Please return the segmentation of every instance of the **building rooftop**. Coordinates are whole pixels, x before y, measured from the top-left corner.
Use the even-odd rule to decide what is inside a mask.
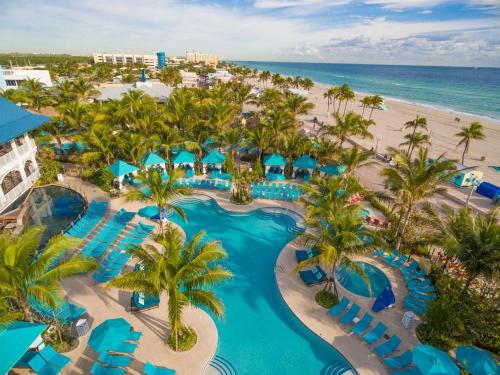
[[[164,102],[168,99],[174,89],[160,82],[148,81],[146,82],[139,82],[128,84],[114,84],[97,87],[101,94],[95,98],[99,101],[112,100],[121,99],[121,95],[130,90],[139,90],[158,100],[160,102]]]
[[[2,97],[0,97],[0,144],[3,144],[20,136],[25,133],[30,131],[50,121],[50,117],[40,115],[32,113]]]

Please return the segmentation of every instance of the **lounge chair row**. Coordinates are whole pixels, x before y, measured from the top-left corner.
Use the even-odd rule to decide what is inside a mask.
[[[60,373],[63,368],[70,362],[69,358],[59,353],[50,345],[46,345],[41,351],[37,352],[28,352],[27,355],[29,357],[26,361],[33,371],[41,375],[54,375]]]
[[[52,319],[56,318],[62,323],[71,323],[75,321],[84,314],[86,313],[86,309],[84,308],[68,302],[65,300],[61,300],[57,307],[54,309],[47,305],[40,303],[33,299],[30,300],[30,305],[34,311],[42,317],[52,320]]]
[[[232,176],[230,173],[221,173],[220,171],[216,170],[215,170],[211,172],[210,173],[208,177],[212,179],[216,179],[229,180],[233,177]]]
[[[91,375],[124,375],[126,371],[122,368],[127,366],[119,366],[107,367],[102,365],[98,362],[95,362],[91,370]],[[143,368],[142,373],[146,375],[174,375],[176,374],[175,370],[163,367],[155,366],[150,362],[146,362]],[[114,358],[110,361],[121,361],[117,363],[125,363],[128,359],[116,359]],[[127,356],[118,356],[121,357],[129,358],[128,362],[130,362],[131,358]],[[118,357],[117,355],[112,357]],[[100,359],[102,356],[98,358]]]
[[[104,216],[108,208],[109,202],[101,202],[93,200],[90,204],[85,213],[73,226],[66,231],[66,233],[79,238],[83,238],[93,231],[98,224]]]
[[[101,263],[97,271],[92,276],[99,284],[113,279],[120,274],[131,256],[130,254],[126,252],[130,247],[140,246],[152,231],[154,227],[140,222],[117,243],[116,246]]]
[[[372,345],[384,337],[384,335],[388,327],[379,321],[371,330],[370,327],[374,321],[374,317],[366,311],[360,320],[357,316],[362,309],[356,303],[352,303],[349,309],[346,309],[351,302],[347,297],[342,297],[339,303],[329,310],[329,314],[335,317],[339,317],[339,321],[346,326],[351,326],[351,331],[356,335],[361,337],[368,345]],[[393,369],[408,367],[413,362],[412,353],[409,349],[397,357],[386,357],[396,352],[402,341],[397,335],[393,335],[386,340],[373,348],[374,353],[381,357],[388,368]]]
[[[261,182],[252,184],[251,189],[252,189],[251,193],[253,198],[260,198],[276,200],[293,201],[297,201],[302,194],[302,188],[295,185],[290,185],[289,183],[285,184],[286,185],[266,182],[265,183]]]
[[[191,188],[204,189],[229,190],[233,189],[232,188],[232,182],[223,180],[216,181],[215,179],[210,180],[204,179],[191,179],[187,180],[177,180],[176,184],[179,186]]]

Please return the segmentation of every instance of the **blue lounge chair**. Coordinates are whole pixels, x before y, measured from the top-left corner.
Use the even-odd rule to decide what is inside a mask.
[[[138,341],[142,336],[142,332],[137,331],[133,331],[128,334],[128,335],[125,339],[125,340],[130,341]]]
[[[363,340],[369,344],[370,345],[372,344],[382,337],[382,336],[387,329],[387,327],[381,322],[379,322],[375,327],[375,328],[367,333],[363,336]]]
[[[393,369],[402,368],[407,366],[411,364],[413,360],[413,356],[411,351],[409,349],[399,356],[383,358],[386,365],[389,369]]]
[[[52,365],[47,362],[38,354],[34,356],[28,361],[28,365],[32,368],[34,372],[40,375],[55,375],[59,373],[60,369]]]
[[[367,312],[366,312],[361,320],[352,327],[351,330],[354,333],[359,336],[370,326],[373,320],[374,319],[372,315]]]
[[[98,357],[98,361],[102,362],[105,366],[116,367],[125,367],[129,365],[132,359],[131,357],[124,355],[113,355],[109,353],[104,352]]]
[[[394,260],[391,262],[389,264],[394,267],[397,268],[401,267],[407,261],[409,257],[405,255],[401,256],[398,259]]]
[[[329,310],[329,314],[335,317],[336,317],[342,313],[346,308],[350,302],[349,298],[343,297],[342,298],[338,304],[333,307]]]
[[[123,342],[114,349],[113,350],[114,352],[121,353],[131,354],[132,353],[137,349],[137,344],[125,342]]]
[[[357,315],[361,309],[360,306],[354,303],[350,308],[339,320],[342,323],[346,325],[347,325],[353,322],[352,321]]]
[[[308,249],[306,250],[296,250],[296,254],[297,262],[299,262],[299,263],[305,260],[307,260],[317,255],[316,251],[313,249]]]
[[[175,375],[175,370],[163,367],[159,367],[154,365],[150,362],[146,362],[143,368],[143,373],[146,375]]]
[[[46,345],[40,352],[40,354],[46,361],[60,369],[64,368],[70,361],[70,359],[64,355],[61,354],[56,351],[52,346],[48,345]]]
[[[306,285],[311,285],[315,284],[320,283],[326,280],[327,275],[326,274],[322,269],[321,267],[317,266],[315,266],[315,267],[309,270],[299,272],[299,275]]]
[[[393,375],[423,375],[421,371],[416,367],[412,367],[407,369],[393,372]]]
[[[391,254],[386,255],[381,259],[385,262],[389,262],[388,263],[392,261],[399,255],[399,251],[397,249],[393,249],[395,250],[392,250]]]
[[[435,294],[433,294],[419,293],[415,291],[411,291],[409,294],[409,296],[415,299],[425,301],[425,302],[429,302],[433,301],[437,298]]]
[[[125,374],[125,370],[118,368],[105,367],[100,364],[101,363],[95,362],[91,369],[90,373],[93,375],[123,375]]]
[[[424,288],[432,285],[431,281],[429,279],[425,279],[421,281],[419,280],[411,280],[407,281],[407,284],[408,288]]]
[[[132,295],[131,302],[131,311],[133,312],[146,310],[158,307],[159,305],[160,299],[158,295],[154,296],[150,296],[134,291]]]
[[[427,274],[424,269],[420,269],[418,272],[403,274],[404,279],[408,282],[414,279],[419,279],[427,276]]]
[[[384,251],[381,249],[376,249],[374,252],[374,256],[376,257],[380,257],[384,255]]]
[[[387,341],[381,344],[374,348],[374,352],[381,357],[383,357],[395,351],[400,344],[401,343],[401,339],[397,336],[396,335],[392,335]]]

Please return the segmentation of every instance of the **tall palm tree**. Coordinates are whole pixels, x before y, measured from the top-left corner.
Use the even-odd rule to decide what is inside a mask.
[[[267,111],[263,117],[261,123],[264,127],[268,129],[270,135],[274,142],[278,142],[284,135],[291,132],[295,130],[295,119],[292,113],[284,108],[279,108],[273,111]]]
[[[349,85],[345,84],[341,86],[341,94],[343,101],[345,101],[343,113],[343,116],[345,116],[346,111],[348,102],[351,101],[355,100],[355,94],[353,90],[351,89]]]
[[[180,72],[178,68],[172,66],[168,66],[161,69],[157,76],[160,81],[161,82],[168,86],[176,86],[181,83],[182,83],[182,77]]]
[[[141,183],[141,189],[132,189],[126,193],[125,198],[128,201],[132,201],[151,202],[155,204],[160,214],[166,211],[171,210],[175,211],[181,218],[186,219],[184,211],[175,203],[175,199],[190,194],[190,189],[176,185],[177,180],[183,176],[183,171],[179,169],[174,169],[170,171],[169,178],[164,180],[158,171],[159,170],[153,169],[144,174],[139,174],[137,177]],[[160,231],[163,232],[163,221],[160,219]]]
[[[10,305],[14,310],[18,309],[22,311],[23,319],[33,321],[34,315],[29,301],[35,301],[55,309],[62,296],[62,288],[60,283],[64,278],[88,272],[96,268],[95,262],[80,255],[74,255],[70,257],[63,257],[69,249],[74,248],[79,241],[69,236],[61,235],[52,237],[43,251],[39,254],[38,250],[45,227],[30,227],[21,234],[17,235],[4,234],[0,235],[0,289],[9,290],[8,300]]]
[[[142,159],[146,154],[149,147],[150,138],[145,138],[143,134],[137,133],[127,132],[123,133],[121,132],[118,137],[119,141],[120,148],[120,153],[123,153],[122,157],[126,158],[131,161],[134,165],[138,165]]]
[[[369,132],[368,127],[373,124],[373,121],[363,119],[362,116],[353,112],[349,112],[343,118],[338,114],[333,114],[337,125],[331,126],[333,125],[325,126],[322,130],[323,134],[330,135],[336,137],[340,142],[341,147],[348,138],[354,136],[360,136],[364,138],[373,138],[373,135]]]
[[[271,72],[266,70],[267,71],[262,71],[259,76],[259,82],[263,82],[264,83],[266,88],[267,88],[267,84],[271,77]]]
[[[409,137],[404,137],[409,141],[415,138],[414,136],[418,129],[427,130],[427,119],[418,115],[413,120],[409,121],[406,122],[403,126],[404,129],[411,129],[412,131],[411,136]],[[410,155],[410,151],[413,145],[413,143],[412,142],[408,142],[404,145],[408,145],[407,154]]]
[[[82,77],[78,77],[73,83],[74,92],[78,101],[82,103],[87,102],[90,97],[95,96],[101,94],[98,90],[94,88],[94,85],[89,81]]]
[[[102,124],[96,123],[85,133],[77,137],[84,143],[86,150],[82,155],[82,159],[85,164],[89,165],[93,163],[103,161],[104,161],[108,167],[114,159],[117,151],[116,146],[117,142],[115,134],[109,130],[108,126]]]
[[[57,100],[60,104],[65,103],[67,103],[71,101],[75,98],[74,89],[72,82],[69,80],[64,80],[59,82],[54,86],[53,91],[57,96]]]
[[[360,102],[362,105],[363,110],[362,111],[362,117],[364,117],[364,113],[366,108],[370,106],[372,101],[372,97],[370,96],[364,96],[360,101]]]
[[[371,165],[377,162],[373,160],[369,160],[374,153],[370,151],[364,151],[357,146],[355,146],[347,150],[343,150],[340,159],[341,164],[345,165],[346,169],[345,174],[348,176],[353,174],[355,170],[362,166]]]
[[[47,92],[43,84],[37,79],[28,79],[23,81],[20,86],[25,92],[24,96],[28,103],[30,108],[34,109],[39,112],[41,108],[45,106],[48,102],[47,96]]]
[[[369,98],[371,98],[370,100],[371,112],[370,110],[369,120],[371,120],[373,112],[373,111],[375,108],[379,108],[384,102],[382,97],[379,95],[374,95]]]
[[[437,193],[445,191],[443,184],[457,172],[453,160],[444,159],[444,154],[433,160],[429,159],[428,149],[419,149],[416,159],[412,159],[405,153],[399,150],[392,148],[387,149],[393,157],[396,165],[385,168],[380,174],[386,178],[386,184],[398,197],[401,207],[401,214],[396,233],[397,241],[396,247],[399,249],[404,238],[407,227],[411,216],[416,205]]]
[[[476,121],[471,123],[469,127],[462,127],[460,132],[454,135],[461,138],[457,146],[464,145],[464,150],[462,156],[461,163],[463,164],[465,159],[465,155],[468,153],[471,140],[485,140],[485,135],[483,131],[483,125]]]
[[[327,110],[329,113],[330,109],[330,105],[332,102],[333,97],[333,93],[331,89],[331,88],[324,92],[323,96],[326,100],[327,98]]]
[[[190,331],[183,321],[183,310],[190,304],[207,308],[216,316],[224,316],[224,305],[213,290],[209,289],[231,278],[232,274],[221,265],[217,263],[226,258],[227,254],[217,241],[203,241],[204,233],[199,231],[185,246],[180,230],[169,224],[164,233],[154,240],[158,246],[146,245],[142,248],[134,248],[129,251],[137,262],[141,265],[140,269],[123,274],[108,283],[106,287],[116,287],[120,289],[143,292],[150,295],[163,294],[168,295],[168,321],[170,328],[170,342],[174,342],[174,349],[178,350],[180,341],[185,335],[189,335]]]
[[[398,146],[409,146],[406,152],[410,159],[415,149],[419,149],[431,145],[430,139],[429,135],[419,132],[410,133],[405,135],[404,138],[405,142],[403,142]]]
[[[62,121],[66,123],[69,129],[74,130],[80,133],[84,130],[86,126],[86,122],[88,118],[88,112],[87,108],[83,105],[76,101],[71,101],[66,103],[61,104],[57,109],[61,116]]]
[[[58,145],[61,152],[64,153],[62,146],[63,139],[67,133],[69,129],[68,124],[60,119],[62,118],[54,118],[50,121],[44,125],[44,129],[55,139]]]
[[[307,77],[302,80],[301,85],[306,91],[310,91],[314,86],[314,82],[309,78]]]
[[[314,108],[314,103],[310,102],[306,98],[302,96],[289,93],[285,97],[283,102],[283,106],[288,110],[295,116],[307,114],[310,110]]]
[[[251,147],[256,147],[258,151],[258,160],[257,158],[258,163],[262,162],[262,156],[263,154],[269,146],[271,142],[271,138],[270,133],[267,127],[261,124],[259,124],[250,130],[247,142]]]

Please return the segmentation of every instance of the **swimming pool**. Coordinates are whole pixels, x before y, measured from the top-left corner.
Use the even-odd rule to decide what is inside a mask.
[[[219,207],[213,199],[189,198],[178,203],[186,213],[189,222],[184,222],[175,215],[171,219],[183,228],[187,236],[191,237],[200,230],[206,231],[206,239],[219,239],[229,255],[225,265],[234,273],[233,279],[227,283],[218,287],[217,292],[227,308],[224,319],[214,319],[218,330],[219,340],[215,359],[209,372],[213,373],[214,368],[220,368],[220,373],[235,374],[295,374],[299,375],[312,374],[340,374],[352,368],[345,358],[331,346],[306,328],[292,313],[282,299],[277,286],[274,271],[276,259],[281,250],[301,229],[291,217],[275,210],[259,210],[248,213],[238,213],[226,211]]]
[[[46,227],[41,243],[44,244],[53,236],[61,232],[85,210],[86,204],[85,199],[78,193],[74,190],[53,185],[38,188],[34,188],[28,198],[29,208],[29,225],[42,225]]]
[[[355,294],[366,297],[376,297],[382,291],[385,286],[390,283],[385,273],[376,267],[366,262],[356,262],[364,271],[367,276],[371,286],[371,292],[365,280],[356,272],[352,269],[345,267],[340,267],[336,273],[336,278],[346,289]]]

